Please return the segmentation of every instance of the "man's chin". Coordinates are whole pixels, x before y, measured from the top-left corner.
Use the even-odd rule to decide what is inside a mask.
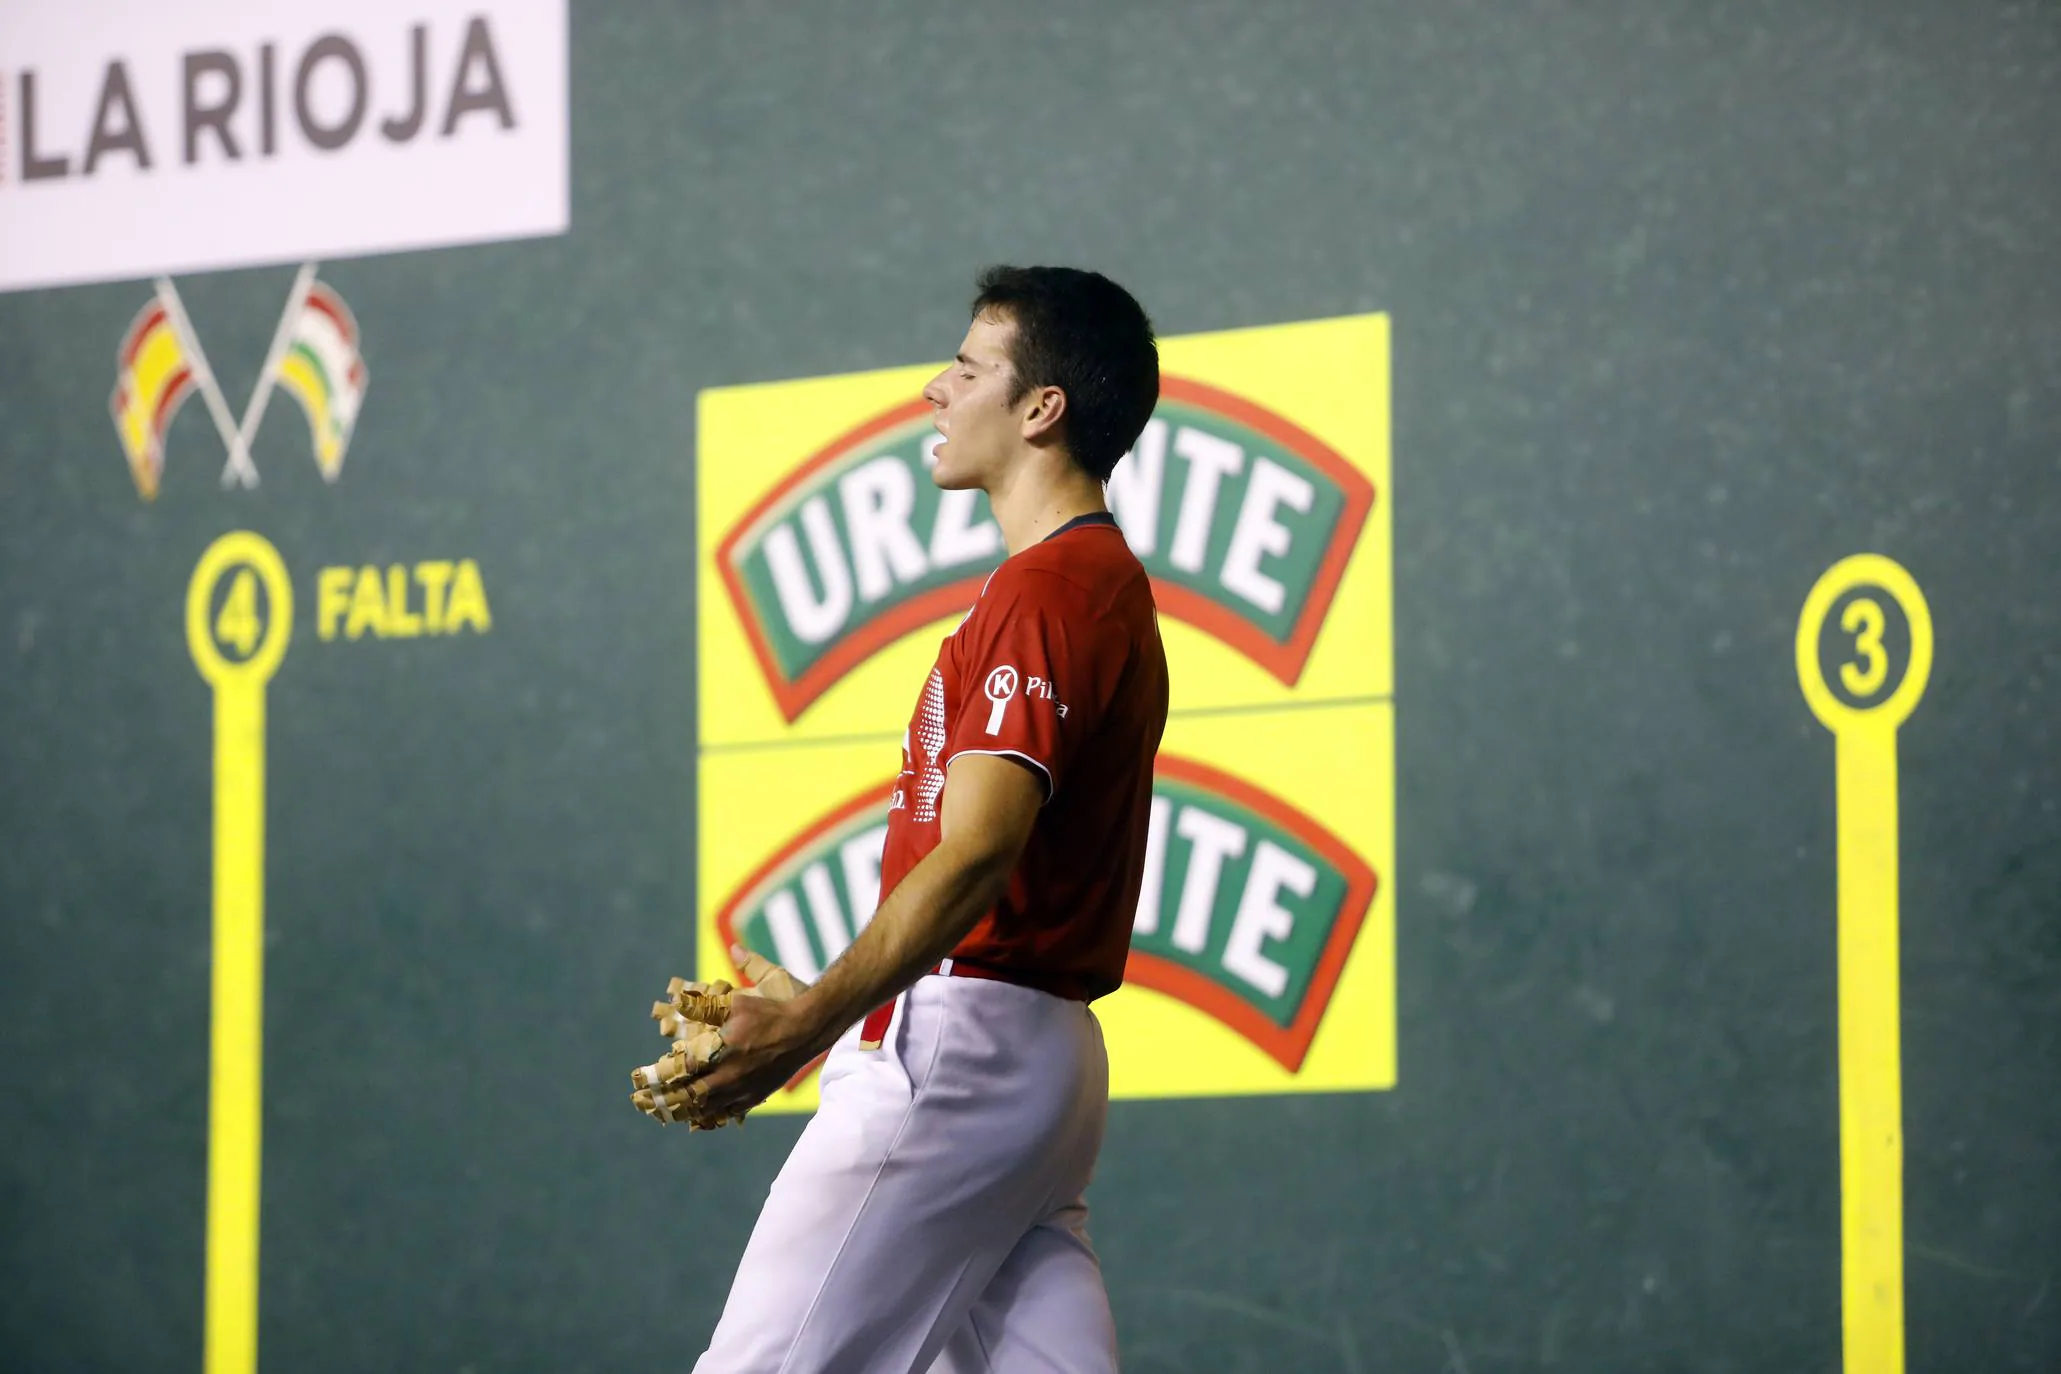
[[[935,486],[942,490],[963,490],[977,488],[979,483],[972,475],[956,471],[947,463],[941,462],[930,470],[930,476]]]

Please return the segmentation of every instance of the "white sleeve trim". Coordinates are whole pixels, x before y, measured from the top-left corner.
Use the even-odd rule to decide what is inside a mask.
[[[952,761],[961,755],[972,754],[1014,758],[1031,765],[1042,775],[1045,781],[1045,796],[1043,804],[1049,804],[1055,790],[1054,780],[1050,771],[1041,761],[1021,751],[1010,749],[988,749],[966,748],[955,751],[944,759],[942,767],[948,770]]]

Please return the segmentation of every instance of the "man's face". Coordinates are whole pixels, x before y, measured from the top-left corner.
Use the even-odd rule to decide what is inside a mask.
[[[1009,350],[1016,330],[1013,320],[984,314],[971,323],[956,358],[925,386],[921,395],[934,407],[933,423],[942,438],[935,448],[936,465],[931,474],[937,487],[948,489],[983,487],[1003,468],[1021,436],[1019,406],[1010,402],[1016,383]]]

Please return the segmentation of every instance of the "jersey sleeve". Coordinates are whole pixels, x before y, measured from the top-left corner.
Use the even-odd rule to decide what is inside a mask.
[[[950,723],[944,766],[963,752],[1011,757],[1041,776],[1048,803],[1064,784],[1072,759],[1095,728],[1107,665],[1109,631],[1096,619],[1077,589],[1063,579],[1037,572],[991,584],[967,623],[959,654],[960,690],[954,719]]]

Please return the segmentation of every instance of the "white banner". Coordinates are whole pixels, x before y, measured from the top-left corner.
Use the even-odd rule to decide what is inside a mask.
[[[0,291],[339,257],[560,233],[569,221],[566,0],[339,0],[287,6],[262,0],[72,0],[68,3],[0,3]]]

